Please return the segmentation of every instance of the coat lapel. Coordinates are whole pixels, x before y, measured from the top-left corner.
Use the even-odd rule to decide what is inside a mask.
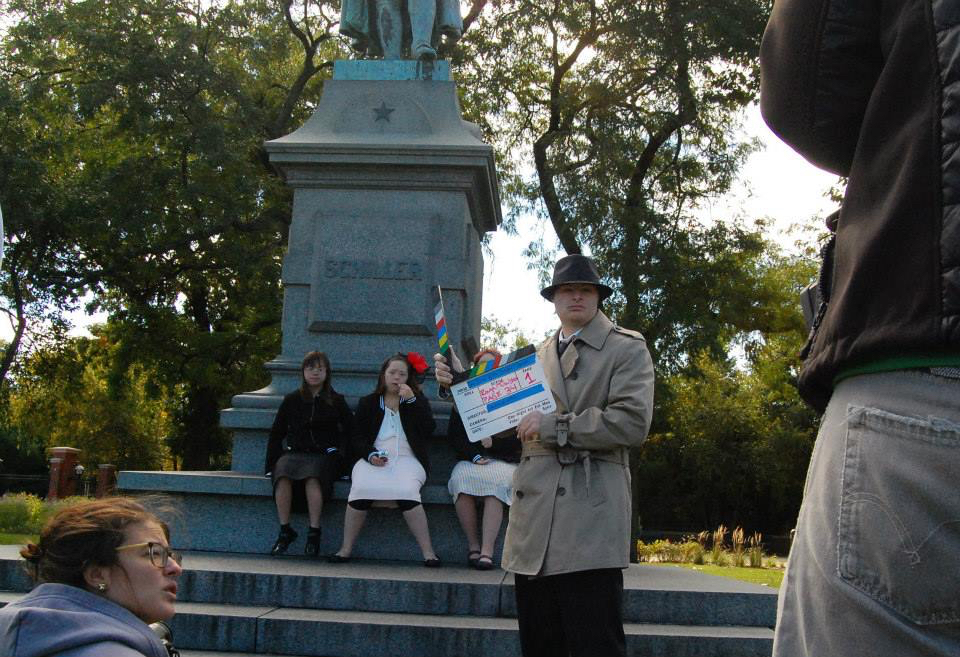
[[[579,355],[576,344],[576,339],[567,346],[560,358],[560,365],[563,379],[566,380],[570,375],[576,365]]]
[[[540,356],[547,382],[557,402],[559,412],[565,412],[569,409],[569,405],[562,373],[560,360],[557,353],[557,337],[555,333],[544,345],[540,351]]]

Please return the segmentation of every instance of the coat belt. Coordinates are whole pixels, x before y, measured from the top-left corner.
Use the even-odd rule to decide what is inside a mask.
[[[570,465],[579,462],[583,463],[587,493],[589,497],[591,486],[591,464],[592,460],[604,461],[624,465],[628,463],[625,449],[603,451],[589,450],[578,450],[568,447],[562,447],[555,449],[550,449],[546,447],[538,440],[523,442],[522,449],[522,458],[548,456],[555,457],[561,465]]]

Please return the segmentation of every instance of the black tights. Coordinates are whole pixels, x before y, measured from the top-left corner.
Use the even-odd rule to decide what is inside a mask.
[[[357,510],[366,511],[372,507],[375,501],[370,499],[359,499],[348,502],[349,506]],[[403,513],[414,508],[421,504],[419,501],[409,500],[395,500],[397,506]]]

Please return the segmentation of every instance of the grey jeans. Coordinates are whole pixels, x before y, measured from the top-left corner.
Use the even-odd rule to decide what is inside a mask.
[[[857,376],[839,383],[824,415],[808,472],[796,533],[779,598],[773,657],[927,657],[960,655],[960,381],[916,371]]]

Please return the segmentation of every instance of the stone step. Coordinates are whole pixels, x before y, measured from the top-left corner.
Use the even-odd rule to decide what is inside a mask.
[[[267,554],[277,536],[278,526],[270,481],[259,474],[227,471],[215,472],[147,472],[125,471],[120,473],[118,486],[126,494],[159,494],[166,498],[178,513],[172,524],[172,540],[177,549],[256,554]],[[394,509],[371,509],[354,553],[357,557],[371,559],[422,561],[422,555],[400,512]],[[421,492],[435,550],[442,560],[451,562],[463,560],[467,547],[446,485],[427,483]],[[343,520],[350,484],[346,481],[335,482],[333,498],[324,504],[321,522],[323,529],[321,554],[330,554],[338,550],[341,543]],[[307,527],[306,514],[294,513],[291,523],[300,536],[290,549],[291,554],[302,553]],[[505,517],[493,557],[499,562],[506,523]]]
[[[304,560],[203,553],[186,553],[177,599],[188,603],[249,605],[267,608],[286,607],[348,612],[352,611],[514,619],[516,615],[512,575],[499,570],[479,572],[457,564],[434,570],[396,562],[355,561],[344,565]],[[701,626],[731,626],[774,627],[777,591],[730,579],[710,576],[684,569],[649,565],[632,565],[624,574],[624,620],[635,623]],[[25,592],[31,587],[12,546],[0,546],[0,590]]]
[[[285,608],[178,602],[178,613],[170,622],[175,644],[184,655],[275,655],[337,657],[379,657],[383,655],[457,656],[514,657],[520,654],[516,619],[507,618]],[[765,628],[726,626],[714,627],[635,623],[625,623],[628,653],[653,657],[758,657],[770,655],[772,647],[772,630]],[[0,602],[7,604],[23,594],[0,593]]]

